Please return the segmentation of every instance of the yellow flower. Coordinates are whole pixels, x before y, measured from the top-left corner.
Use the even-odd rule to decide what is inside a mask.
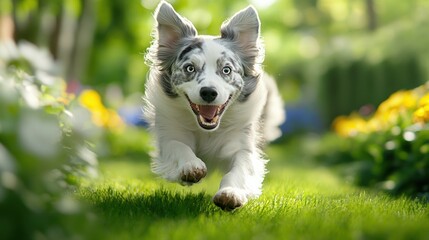
[[[400,115],[400,112],[398,108],[382,111],[377,111],[370,120],[371,124],[371,126],[375,127],[374,131],[377,131],[384,130],[390,127],[396,123]]]
[[[102,104],[100,95],[94,90],[84,90],[80,95],[79,100],[80,104],[90,110],[95,110],[99,109],[104,108],[103,104]]]
[[[349,117],[344,116],[340,116],[335,119],[333,123],[333,127],[336,133],[341,136],[346,137],[354,136],[358,134],[359,133],[366,133],[368,132],[367,123],[364,119],[359,116],[355,115],[353,115]]]
[[[94,124],[100,127],[104,127],[107,126],[107,125],[109,118],[107,110],[103,107],[104,108],[90,109],[92,116],[92,120]]]
[[[125,125],[120,117],[115,111],[111,109],[107,109],[102,103],[100,95],[96,91],[92,90],[84,90],[79,97],[79,101],[82,106],[88,109],[91,113],[91,118],[93,123],[97,126],[115,130],[121,129]]]
[[[367,131],[370,132],[375,132],[380,131],[386,128],[388,122],[385,120],[386,116],[382,116],[383,115],[379,116],[374,116],[367,121]]]
[[[377,131],[386,129],[397,123],[398,119],[401,115],[406,114],[407,111],[413,110],[417,107],[418,97],[413,91],[406,90],[402,90],[392,94],[390,97],[380,104],[374,115],[370,120],[371,129]]]
[[[110,109],[108,109],[109,122],[108,120],[107,124],[107,127],[111,129],[121,129],[124,125],[124,124],[122,120],[118,114],[114,111]]]
[[[402,110],[411,109],[415,108],[417,104],[417,96],[411,91],[407,91],[404,90],[393,93],[388,99],[381,103],[377,110],[377,112],[385,113],[388,112],[396,113]]]
[[[403,124],[411,124],[410,119],[411,115],[414,123],[429,123],[429,92],[425,95],[412,90],[402,90],[392,94],[392,95],[380,104],[373,116],[366,121],[366,120],[357,115],[352,115],[347,117],[341,116],[336,118],[333,123],[333,128],[339,135],[347,137],[354,136],[360,133],[368,133],[387,130],[392,127],[400,123]],[[418,97],[423,95],[423,97]]]
[[[429,93],[425,95],[419,100],[419,107],[421,107],[428,106],[429,104]]]
[[[417,109],[413,114],[413,121],[416,123],[425,123],[429,122],[429,105],[425,105]]]

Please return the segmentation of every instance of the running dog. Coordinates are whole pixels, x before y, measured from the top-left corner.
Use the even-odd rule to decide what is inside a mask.
[[[260,38],[260,22],[256,9],[250,6],[240,11],[222,24],[219,36],[200,36],[191,22],[178,14],[169,3],[162,1],[158,6],[154,14],[156,22],[153,34],[153,41],[147,52],[146,57],[150,70],[145,87],[144,106],[144,117],[150,125],[150,129],[154,136],[156,151],[153,156],[152,167],[153,172],[170,181],[178,182],[184,185],[191,185],[200,181],[212,168],[216,167],[225,172],[218,191],[213,198],[213,202],[224,210],[232,210],[242,206],[250,199],[258,197],[261,193],[262,182],[266,173],[266,160],[261,149],[264,144],[282,135],[278,127],[284,120],[283,104],[274,80],[263,72],[262,66],[264,51]]]

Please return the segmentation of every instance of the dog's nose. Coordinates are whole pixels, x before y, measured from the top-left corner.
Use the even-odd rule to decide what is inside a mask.
[[[214,88],[210,87],[202,87],[200,91],[200,95],[203,100],[209,103],[215,100],[218,95],[217,91]]]

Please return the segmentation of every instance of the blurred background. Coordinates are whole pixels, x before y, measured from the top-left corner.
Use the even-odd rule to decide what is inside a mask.
[[[78,228],[91,233],[91,221],[94,217],[76,197],[76,193],[84,198],[89,196],[82,187],[86,180],[95,178],[110,163],[116,171],[139,172],[146,183],[151,180],[149,153],[152,149],[142,116],[142,98],[148,69],[143,59],[150,42],[154,22],[152,14],[159,0],[0,0],[0,232],[8,239],[69,239]],[[396,194],[406,194],[429,199],[429,85],[425,84],[429,75],[429,1],[424,0],[201,0],[170,0],[177,11],[194,23],[200,34],[218,35],[221,22],[251,3],[257,8],[262,24],[262,36],[266,46],[265,70],[276,79],[285,103],[287,121],[282,125],[283,137],[268,149],[274,160],[269,164],[293,164],[307,160],[314,165],[345,165],[340,171],[346,181]],[[127,167],[116,169],[116,164],[122,164]],[[132,167],[139,162],[139,168]]]
[[[200,1],[184,0],[171,2],[178,12],[192,21],[201,34],[218,34],[221,22],[249,4],[253,4],[259,11],[266,50],[265,70],[276,78],[287,106],[290,120],[283,130],[287,132],[305,130],[320,131],[329,128],[332,120],[339,114],[346,114],[354,110],[360,110],[368,114],[384,99],[397,89],[414,88],[427,80],[429,65],[429,46],[426,41],[429,37],[429,2],[424,0],[397,1],[387,0],[264,0],[235,1],[219,0],[208,0]],[[1,39],[11,38],[17,42],[28,41],[42,48],[46,48],[59,65],[59,73],[68,83],[70,91],[77,91],[82,86],[90,86],[101,92],[102,98],[109,105],[118,109],[127,97],[138,99],[144,90],[144,83],[148,69],[144,62],[144,55],[150,43],[153,23],[152,14],[159,0],[113,1],[85,0],[2,0],[0,7]]]

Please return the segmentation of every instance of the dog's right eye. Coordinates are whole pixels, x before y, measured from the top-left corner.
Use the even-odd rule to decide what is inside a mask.
[[[189,64],[185,66],[184,69],[187,73],[193,73],[195,71],[195,67],[191,64]]]

